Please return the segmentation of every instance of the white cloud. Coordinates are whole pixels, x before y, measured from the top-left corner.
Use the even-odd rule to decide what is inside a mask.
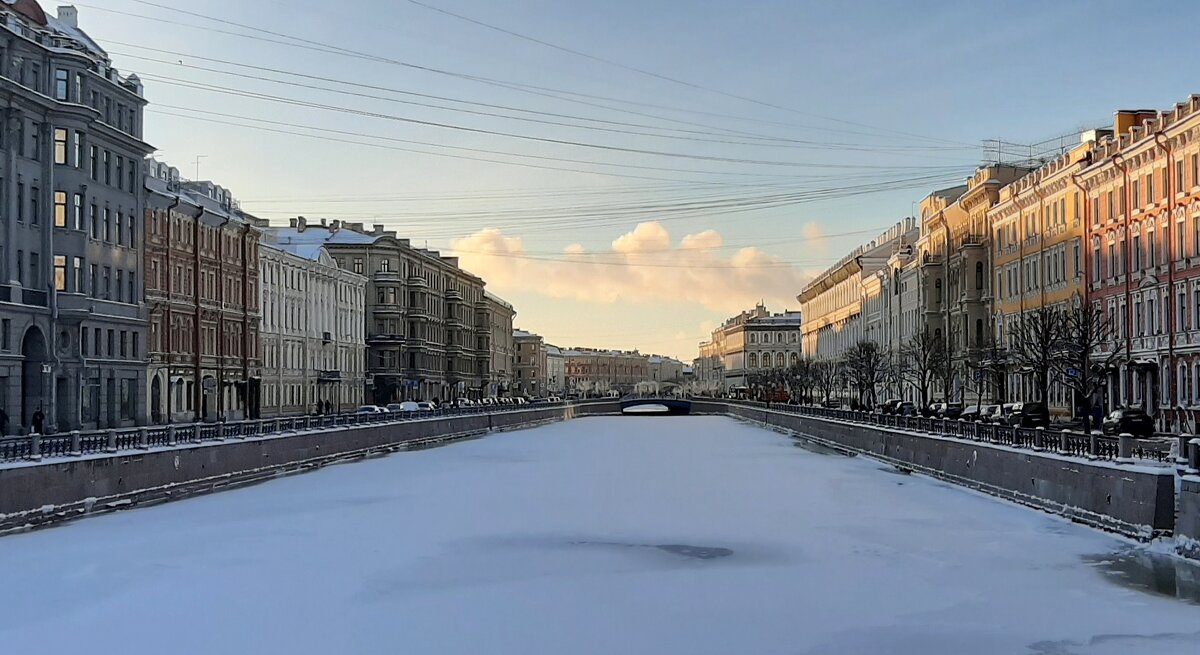
[[[729,254],[720,249],[725,239],[714,230],[684,236],[676,246],[667,230],[658,222],[646,222],[614,240],[610,251],[588,252],[577,243],[567,247],[561,257],[528,254],[520,238],[506,236],[498,229],[486,229],[455,242],[454,248],[464,267],[487,281],[490,288],[502,293],[508,291],[531,292],[554,298],[566,298],[595,303],[635,302],[648,303],[668,301],[689,302],[723,314],[733,314],[764,299],[771,308],[794,307],[796,296],[808,278],[806,273],[752,246]]]

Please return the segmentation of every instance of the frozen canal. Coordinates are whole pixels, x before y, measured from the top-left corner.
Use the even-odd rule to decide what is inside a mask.
[[[900,475],[873,461],[805,450],[783,436],[720,418],[625,418],[584,420],[327,469],[232,492],[82,521],[64,527],[0,539],[0,651],[7,653],[227,653],[602,654],[661,655],[950,653],[999,654],[1200,653],[1200,605],[1119,585],[1098,561],[1131,546],[1120,539],[926,479]]]

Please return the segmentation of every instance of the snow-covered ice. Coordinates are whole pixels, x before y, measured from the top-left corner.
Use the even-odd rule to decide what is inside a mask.
[[[1077,654],[1200,653],[1200,606],[1115,584],[1092,560],[1133,547],[1126,541],[932,480],[890,472],[879,462],[796,447],[786,437],[719,417],[617,417],[587,419],[336,467],[235,491],[80,521],[63,527],[0,539],[0,651],[7,653],[161,653],[668,654]]]

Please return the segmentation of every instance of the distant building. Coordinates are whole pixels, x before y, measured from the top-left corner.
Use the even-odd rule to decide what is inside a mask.
[[[566,387],[569,392],[584,394],[605,394],[613,391],[624,394],[632,392],[638,384],[650,380],[650,367],[648,358],[636,351],[626,351],[580,348],[572,348],[563,351],[566,370]]]
[[[756,372],[774,369],[784,369],[798,362],[801,355],[801,338],[802,320],[800,312],[787,312],[772,314],[761,304],[752,309],[730,318],[714,331],[710,340],[700,344],[700,356],[693,364],[694,374],[693,387],[701,393],[725,393],[741,391],[747,387],[748,376]]]
[[[515,354],[515,372],[514,393],[519,396],[542,397],[546,395],[548,382],[547,372],[547,349],[544,339],[539,335],[521,330],[514,330],[513,335]]]
[[[487,345],[490,355],[490,363],[484,397],[504,397],[509,396],[514,384],[515,372],[515,348],[513,323],[516,312],[513,306],[497,296],[485,292],[486,308],[480,322],[488,331]]]
[[[550,394],[560,395],[565,393],[566,366],[566,362],[563,350],[556,346],[550,345],[546,345],[547,357],[547,392]]]

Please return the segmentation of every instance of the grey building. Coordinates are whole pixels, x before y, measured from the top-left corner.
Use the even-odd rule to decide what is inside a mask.
[[[152,149],[142,139],[143,92],[138,77],[118,74],[105,51],[79,28],[76,8],[60,6],[57,16],[46,15],[34,0],[0,3],[0,73],[3,155],[0,160],[0,407],[8,415],[7,432],[28,431],[39,408],[45,415],[45,427],[58,430],[135,425],[145,423],[147,317],[140,263],[143,228],[142,161]]]

